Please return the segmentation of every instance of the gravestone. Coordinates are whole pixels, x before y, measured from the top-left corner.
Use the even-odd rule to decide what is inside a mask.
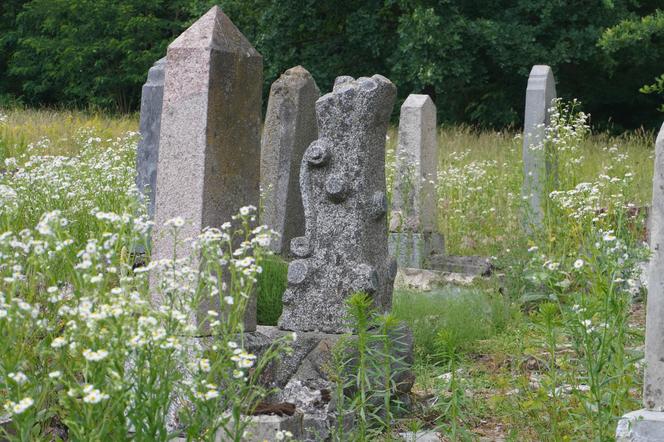
[[[390,255],[396,257],[399,267],[416,268],[425,268],[432,254],[443,254],[443,238],[437,231],[437,176],[438,154],[436,108],[429,95],[410,94],[403,104],[400,114],[398,147],[396,153],[396,171],[393,188],[389,243]]]
[[[148,199],[148,215],[150,219],[154,218],[155,195],[156,187],[160,129],[164,89],[164,74],[166,62],[166,57],[159,59],[149,70],[147,80],[142,89],[139,129],[141,138],[138,144],[137,153],[137,170],[136,185],[141,195]]]
[[[549,109],[551,108],[556,97],[556,89],[554,76],[551,67],[544,65],[535,65],[531,70],[528,81],[526,95],[523,144],[522,154],[524,167],[524,179],[522,193],[527,203],[528,217],[530,221],[528,224],[537,227],[541,226],[543,215],[542,199],[547,187],[547,180],[552,184],[555,180],[554,162],[551,157],[552,153],[544,151],[545,127],[550,123]]]
[[[305,150],[313,140],[317,138],[317,127],[315,111],[315,103],[321,94],[311,74],[300,65],[286,71],[271,87],[261,144],[261,182],[262,200],[261,223],[266,225],[278,233],[279,237],[272,241],[271,246],[274,252],[283,255],[288,253],[291,239],[304,235],[304,211],[299,187],[300,165]]]
[[[617,441],[664,441],[664,251],[664,123],[660,130],[656,141],[651,220],[651,250],[650,267],[648,275],[648,290],[646,318],[645,361],[645,371],[643,395],[644,409],[628,413],[619,421],[616,437]]]
[[[262,58],[224,13],[216,5],[172,42],[168,47],[159,149],[152,259],[173,259],[173,237],[165,234],[164,222],[175,217],[184,217],[185,223],[179,234],[181,239],[194,238],[207,226],[218,227],[229,220],[245,205],[259,206],[259,190]],[[245,324],[245,331],[255,330],[255,306],[248,308]],[[217,300],[210,299],[201,304],[199,312],[203,315],[209,310],[221,310]],[[189,257],[192,251],[189,243],[185,242],[178,250],[177,258]],[[153,301],[158,305],[164,302],[153,289]]]
[[[382,311],[390,310],[396,265],[388,257],[385,182],[385,136],[396,93],[396,87],[385,77],[375,75],[369,78],[338,77],[332,92],[321,97],[316,103],[319,137],[307,149],[301,164],[300,183],[306,223],[305,236],[294,238],[291,242],[291,251],[298,258],[290,263],[288,270],[288,287],[283,296],[283,311],[278,327],[288,330],[341,333],[349,331],[345,318],[346,312],[345,302],[353,293],[362,291],[372,296],[375,306]]]

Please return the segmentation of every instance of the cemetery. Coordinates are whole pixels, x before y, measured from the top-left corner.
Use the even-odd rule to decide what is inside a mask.
[[[529,63],[518,78],[519,124],[500,127],[449,123],[450,96],[427,87],[411,87],[394,71],[344,71],[322,74],[304,59],[275,70],[268,34],[252,40],[238,2],[207,5],[173,34],[161,54],[144,61],[135,113],[63,107],[28,107],[19,100],[5,104],[0,74],[0,441],[541,441],[589,440],[664,441],[664,175],[664,126],[661,112],[632,130],[598,126],[575,95],[579,90],[559,64]],[[30,15],[28,5],[15,14],[18,27]],[[659,8],[641,24],[661,23]]]

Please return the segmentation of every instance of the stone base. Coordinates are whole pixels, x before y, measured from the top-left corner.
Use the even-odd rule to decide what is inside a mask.
[[[664,412],[659,412],[642,409],[625,414],[618,422],[616,433],[616,442],[664,442]]]
[[[453,273],[434,270],[407,268],[399,268],[396,276],[394,285],[395,289],[400,289],[424,291],[430,291],[434,289],[449,286],[467,286],[472,285],[479,276],[478,275]]]
[[[273,363],[262,373],[261,381],[265,386],[277,388],[278,392],[267,400],[271,404],[290,403],[295,405],[298,412],[303,414],[302,433],[296,440],[313,441],[326,440],[330,435],[331,430],[338,425],[338,415],[334,398],[335,384],[330,379],[334,373],[331,373],[332,351],[342,335],[316,332],[298,332],[296,341],[291,345],[293,352],[283,356]],[[407,327],[401,326],[395,330],[393,339],[395,358],[400,362],[393,369],[400,373],[394,378],[399,394],[405,396],[409,393],[414,381],[414,376],[410,368],[413,362],[413,345],[412,334]],[[246,335],[245,346],[247,350],[259,355],[274,339],[293,333],[276,327],[258,326],[257,331]],[[344,424],[352,425],[352,416],[344,419]]]
[[[408,232],[390,232],[388,244],[389,254],[396,259],[398,267],[411,268],[430,268],[430,261],[432,256],[436,255],[440,256],[444,255],[444,240],[443,236],[437,233],[429,232],[420,233]]]

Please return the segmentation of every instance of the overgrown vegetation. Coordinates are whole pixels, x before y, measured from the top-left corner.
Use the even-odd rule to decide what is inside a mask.
[[[441,288],[428,293],[396,291],[392,316],[374,315],[360,296],[353,299],[353,319],[367,340],[348,343],[356,351],[364,345],[366,360],[333,393],[346,410],[363,418],[357,438],[367,440],[394,435],[396,431],[433,428],[453,440],[510,438],[514,440],[611,440],[617,416],[638,407],[642,376],[643,290],[639,288],[639,264],[646,256],[643,207],[650,201],[654,134],[641,131],[617,137],[589,133],[587,116],[578,113],[578,104],[560,103],[545,141],[558,153],[558,189],[549,195],[543,229],[530,236],[523,232],[521,137],[510,132],[478,132],[467,127],[447,127],[440,129],[439,225],[451,254],[494,256],[495,277],[466,288]],[[135,134],[136,120],[80,113],[18,110],[6,111],[0,123],[0,291],[3,297],[0,307],[0,405],[14,415],[23,441],[68,427],[71,434],[85,438],[91,430],[114,438],[128,428],[120,407],[131,410],[130,418],[144,435],[155,435],[173,384],[180,381],[178,369],[161,383],[147,358],[170,368],[183,343],[175,338],[186,331],[173,312],[152,312],[147,305],[147,274],[131,270],[129,253],[146,225],[133,190]],[[196,354],[195,380],[202,382],[189,399],[203,405],[201,414],[190,414],[191,438],[209,436],[216,427],[238,428],[231,423],[210,420],[220,408],[209,408],[209,399],[226,394],[212,378],[220,378],[234,386],[223,405],[243,412],[265,392],[252,386],[254,372],[237,365],[254,363],[249,354]],[[383,364],[396,319],[409,323],[415,336],[415,393],[409,413],[400,414],[400,396],[393,394],[394,367]],[[285,277],[286,263],[259,253],[252,256],[262,268],[251,288],[259,293],[259,321],[268,325],[278,318]],[[393,128],[389,133],[388,178],[393,171],[393,150],[397,137]],[[125,364],[128,357],[136,357],[142,370],[130,371]],[[147,409],[131,405],[137,397],[149,398]],[[229,307],[241,309],[241,298],[235,297]],[[205,280],[198,294],[214,288]],[[337,362],[343,365],[349,358],[343,352]],[[130,383],[143,389],[115,388]],[[103,423],[123,421],[112,428]]]

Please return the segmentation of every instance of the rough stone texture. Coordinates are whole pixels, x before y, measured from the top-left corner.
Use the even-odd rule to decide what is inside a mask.
[[[391,228],[392,231],[437,232],[437,196],[436,191],[438,155],[436,107],[428,95],[410,94],[401,106],[400,115],[395,179],[393,190],[391,220],[399,219],[398,231]]]
[[[301,65],[285,71],[271,86],[262,138],[261,153],[261,179],[262,205],[261,222],[276,231],[280,236],[271,243],[272,250],[282,255],[288,254],[291,239],[305,235],[304,213],[299,185],[300,167],[304,151],[318,135],[315,111],[315,102],[320,96],[320,92],[313,78]]]
[[[618,422],[616,434],[616,442],[664,442],[664,413],[647,410],[638,410],[624,415]]]
[[[269,401],[275,403],[291,403],[296,405],[297,411],[303,413],[303,434],[301,440],[310,441],[324,440],[329,434],[330,430],[337,422],[337,412],[333,393],[335,386],[330,379],[330,370],[332,351],[342,335],[316,332],[298,332],[296,341],[291,345],[293,351],[270,365],[262,375],[261,383],[269,388],[276,387],[280,391]],[[413,338],[410,330],[403,325],[394,329],[392,337],[395,364],[393,368],[395,375],[394,381],[397,387],[397,393],[405,397],[412,387],[415,378],[410,368],[413,362]],[[251,337],[244,342],[247,350],[259,355],[267,348],[266,343],[290,333],[276,327],[258,326],[256,332],[245,335]],[[353,422],[350,416],[349,426]]]
[[[384,312],[390,308],[396,265],[388,258],[385,180],[385,136],[396,93],[396,87],[385,77],[376,74],[370,78],[363,77],[356,80],[349,77],[338,77],[332,92],[321,97],[316,103],[319,137],[306,149],[300,171],[300,184],[305,214],[306,236],[293,239],[291,251],[298,258],[290,263],[288,271],[288,287],[283,296],[283,313],[279,321],[280,329],[340,333],[349,331],[345,319],[346,311],[345,302],[354,292],[363,291],[371,295],[377,308]]]
[[[259,190],[262,58],[224,13],[216,5],[168,46],[161,127],[156,196],[155,230],[152,254],[153,259],[172,258],[173,240],[169,235],[160,235],[164,221],[177,216],[183,217],[187,223],[180,233],[181,238],[195,237],[207,226],[217,227],[230,219],[243,206],[250,205],[259,206]],[[255,309],[248,309],[245,330],[255,329]],[[184,246],[179,248],[178,258],[190,255],[190,249]],[[202,313],[220,306],[203,304],[199,307]],[[155,295],[155,304],[163,302]]]
[[[402,232],[390,232],[389,236],[388,247],[390,256],[395,258],[399,267],[420,268],[420,269],[431,268],[431,261],[436,257],[442,257],[444,252],[444,241],[443,236],[435,232],[428,232],[418,233],[407,231]]]
[[[300,413],[296,413],[291,416],[261,415],[262,416],[251,416],[244,436],[242,440],[246,442],[253,442],[274,441],[277,431],[289,431],[293,436],[293,440],[301,440],[302,435],[303,415]],[[233,440],[228,438],[223,431],[219,431],[214,442],[230,442]]]
[[[450,285],[457,286],[465,286],[473,284],[478,275],[467,275],[459,273],[439,271],[440,270],[430,270],[418,268],[399,268],[394,285],[396,289],[407,289],[421,291],[430,291],[436,288]]]
[[[664,123],[661,128],[656,141],[651,220],[652,225],[650,269],[648,273],[648,297],[646,319],[645,360],[646,364],[643,399],[645,408],[649,410],[664,411],[664,270],[664,217]]]
[[[545,65],[534,65],[529,76],[526,95],[523,144],[524,180],[522,194],[527,198],[530,222],[536,226],[542,225],[543,211],[541,198],[545,188],[546,180],[554,178],[553,164],[547,158],[543,149],[532,149],[544,141],[545,126],[549,124],[549,110],[556,95],[555,79],[551,68]]]
[[[137,150],[137,172],[136,183],[138,189],[144,197],[148,198],[148,214],[150,219],[154,219],[155,195],[157,180],[157,168],[161,119],[163,101],[166,58],[164,57],[156,62],[149,70],[147,80],[142,89],[139,129],[141,137]]]

